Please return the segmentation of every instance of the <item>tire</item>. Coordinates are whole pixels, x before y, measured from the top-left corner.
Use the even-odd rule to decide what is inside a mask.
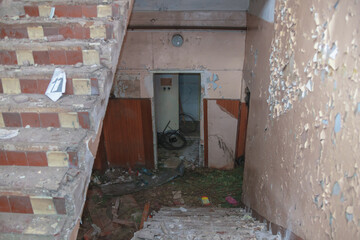
[[[179,121],[180,131],[184,133],[192,133],[197,131],[197,123],[193,117],[187,114],[183,113],[181,114],[179,114]]]
[[[178,150],[183,148],[186,146],[187,142],[185,138],[182,134],[177,131],[173,130],[165,132],[165,140],[166,144],[162,145],[166,148],[172,150]],[[171,146],[170,147],[170,148],[167,147]]]

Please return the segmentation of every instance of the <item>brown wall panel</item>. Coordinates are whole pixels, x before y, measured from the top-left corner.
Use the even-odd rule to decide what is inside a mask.
[[[207,167],[208,167],[208,114],[207,99],[204,99],[203,102],[204,121],[204,166]]]
[[[232,116],[235,118],[238,118],[239,116],[240,101],[238,100],[221,99],[217,99],[216,102],[221,108],[227,112]]]
[[[245,154],[245,150],[246,132],[247,126],[248,112],[248,108],[246,104],[247,103],[241,103],[239,121],[238,128],[237,145],[236,154],[236,158],[238,158],[244,155]]]
[[[149,99],[110,99],[104,123],[104,133],[107,158],[110,166],[117,167],[124,167],[153,166],[153,154],[152,149],[153,145],[151,113],[151,103]]]

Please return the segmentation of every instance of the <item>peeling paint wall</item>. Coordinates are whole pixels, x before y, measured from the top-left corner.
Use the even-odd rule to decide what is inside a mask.
[[[243,202],[271,221],[288,229],[304,239],[360,239],[360,189],[359,180],[360,134],[359,57],[359,42],[360,2],[355,0],[345,1],[340,0],[324,1],[316,1],[276,0],[274,23],[266,22],[258,16],[249,15],[244,68],[244,79],[251,92],[246,148],[246,159],[243,192]]]

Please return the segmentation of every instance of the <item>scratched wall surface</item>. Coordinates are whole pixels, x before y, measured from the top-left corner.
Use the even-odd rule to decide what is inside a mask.
[[[331,0],[327,1],[293,0],[276,0],[274,23],[267,22],[257,16],[249,15],[244,68],[244,79],[251,92],[246,148],[246,157],[243,196],[243,202],[271,221],[288,229],[304,239],[360,239],[360,188],[359,183],[360,135],[359,54],[360,2],[356,0]]]

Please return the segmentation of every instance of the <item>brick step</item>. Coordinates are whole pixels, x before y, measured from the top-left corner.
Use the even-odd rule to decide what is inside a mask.
[[[81,158],[83,140],[87,137],[87,131],[84,129],[64,129],[60,128],[56,129],[34,128],[8,128],[7,130],[11,130],[18,134],[14,137],[9,139],[0,139],[0,165],[3,166],[23,166],[66,167],[82,167],[84,159]]]
[[[1,103],[0,108],[0,127],[21,127],[44,128],[50,127],[59,128],[75,128],[94,129],[94,126],[98,126],[98,108],[101,104],[101,99],[96,96],[90,96],[72,95],[64,96],[57,101],[55,103],[45,95],[33,94],[27,94],[25,95],[0,95],[0,99]]]
[[[0,40],[0,65],[60,65],[60,66],[67,65],[74,65],[78,66],[87,65],[101,65],[110,68],[114,67],[113,61],[117,61],[113,53],[116,48],[116,40],[102,41],[94,41],[68,40],[56,42],[33,42],[30,40],[21,40],[16,39],[12,40]]]
[[[52,41],[61,41],[67,39],[114,39],[114,29],[118,29],[119,21],[95,20],[88,20],[80,18],[66,19],[68,18],[60,19],[46,19],[36,18],[34,19],[6,20],[0,20],[0,39],[10,38],[11,39],[24,39]]]
[[[2,66],[0,69],[0,93],[11,94],[45,94],[47,88],[51,79],[56,66],[38,66],[35,68],[32,66],[22,66],[21,69],[17,68],[11,68],[11,66]],[[75,68],[70,66],[61,67],[65,71],[67,79],[65,95],[99,95],[103,93],[105,83],[108,77],[110,71],[105,68],[85,66],[79,68]]]
[[[56,215],[52,215],[42,216],[26,214],[12,213],[0,213],[0,240],[31,240],[35,239],[40,240],[61,239],[59,237],[65,226],[67,218],[66,216]]]
[[[2,166],[0,170],[1,183],[0,184],[0,212],[28,214],[31,215],[65,215],[77,218],[81,214],[86,194],[87,186],[90,178],[89,173],[79,169],[71,168],[43,167],[13,166]]]

